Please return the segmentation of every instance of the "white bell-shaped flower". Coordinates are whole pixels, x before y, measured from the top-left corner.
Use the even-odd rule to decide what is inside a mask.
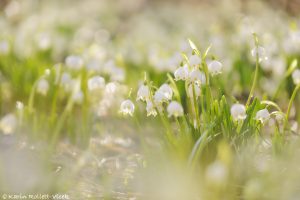
[[[259,46],[254,48],[251,50],[251,54],[255,59],[257,55],[260,63],[262,61],[264,60],[267,60],[268,58],[267,59],[265,48],[261,47],[263,46]]]
[[[0,128],[4,135],[5,134],[12,134],[15,130],[17,126],[17,119],[15,115],[11,113],[6,115],[0,120]]]
[[[201,58],[197,55],[193,55],[189,57],[189,62],[191,66],[196,66],[200,64],[201,64]]]
[[[173,91],[171,87],[167,84],[163,84],[163,86],[162,84],[158,90],[158,92],[162,93],[164,96],[164,100],[171,100],[173,95]]]
[[[168,106],[167,109],[168,115],[169,117],[173,116],[176,117],[183,116],[184,113],[182,105],[176,101],[172,101]]]
[[[300,70],[298,69],[294,70],[294,72],[292,74],[292,78],[295,85],[299,85],[300,83]]]
[[[150,98],[150,91],[148,86],[146,85],[141,85],[138,90],[137,95],[137,102],[138,100],[145,101]]]
[[[256,114],[256,115],[255,119],[261,121],[261,123],[264,123],[269,120],[270,116],[270,114],[268,110],[266,109],[261,109],[263,110],[259,110]]]
[[[38,81],[36,90],[37,92],[38,93],[45,96],[47,93],[49,89],[49,84],[47,80],[43,78]]]
[[[222,73],[222,69],[223,67],[221,62],[215,60],[211,62],[210,62],[208,66],[208,69],[210,73],[214,76],[215,75],[220,74]]]
[[[205,74],[198,69],[195,69],[191,71],[189,75],[189,80],[192,82],[199,84],[199,85],[204,84],[206,83],[206,79]]]
[[[192,84],[189,85],[187,93],[188,97],[193,98],[195,92],[195,96],[197,99],[200,95],[201,90],[199,85],[194,83],[194,84]],[[194,85],[194,89],[193,86],[193,85]]]
[[[233,106],[232,104],[231,111],[231,116],[232,116],[234,120],[243,120],[247,117],[246,113],[246,109],[244,105],[240,104],[234,104]]]
[[[147,116],[151,116],[151,115],[155,117],[157,115],[157,111],[156,111],[155,107],[151,101],[147,101],[146,109],[147,113]]]
[[[133,116],[134,111],[135,107],[132,101],[128,99],[126,100],[124,100],[121,104],[120,108],[120,112],[124,115],[128,115]]]
[[[174,76],[176,81],[181,80],[186,80],[188,78],[188,74],[189,74],[187,66],[182,66],[184,67],[180,67],[177,69],[176,70],[174,73]]]
[[[78,70],[82,68],[84,63],[83,64],[83,59],[79,56],[73,55],[68,56],[65,60],[65,63],[67,67],[74,70]]]
[[[88,81],[88,87],[89,91],[93,91],[99,89],[101,89],[105,87],[105,79],[103,77],[99,76],[93,76],[95,77],[91,77]]]

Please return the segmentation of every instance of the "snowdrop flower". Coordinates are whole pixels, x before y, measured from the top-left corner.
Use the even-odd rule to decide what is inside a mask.
[[[255,59],[258,54],[259,62],[261,62],[263,60],[267,60],[266,53],[264,48],[260,46],[256,47],[251,50],[251,54]]]
[[[292,78],[295,85],[296,85],[300,84],[300,70],[298,69],[294,70],[294,72],[292,74]]]
[[[15,115],[11,113],[6,115],[0,120],[0,129],[2,130],[3,134],[11,134],[15,131],[17,124],[17,119]]]
[[[163,84],[163,86],[162,84],[158,90],[158,92],[164,95],[164,100],[171,100],[173,95],[173,92],[171,87],[167,84]]]
[[[221,62],[215,60],[211,62],[210,62],[208,66],[208,68],[209,72],[213,75],[216,75],[222,73],[222,69],[223,67]]]
[[[88,87],[89,91],[93,91],[99,89],[101,89],[105,87],[105,79],[103,77],[99,76],[93,76],[95,77],[91,77],[88,81]]]
[[[167,108],[168,116],[171,117],[171,116],[178,117],[183,115],[183,108],[181,104],[176,101],[172,101],[168,106]]]
[[[150,95],[150,91],[148,86],[146,85],[141,85],[138,90],[137,95],[137,99],[135,100],[139,101],[137,100],[146,101],[148,98],[149,100]]]
[[[232,104],[231,110],[231,114],[234,120],[243,120],[245,119],[247,115],[246,114],[246,109],[244,105],[240,104],[234,104],[233,106]]]
[[[133,116],[134,111],[135,107],[132,101],[128,99],[126,100],[124,100],[121,104],[120,108],[120,112],[124,115],[128,115]]]
[[[21,101],[17,101],[16,104],[16,106],[17,110],[21,110],[20,111],[24,109],[24,105]]]
[[[67,57],[65,61],[65,62],[68,68],[69,67],[71,69],[78,70],[82,68],[83,64],[83,59],[79,56],[71,55]]]
[[[78,104],[80,104],[84,101],[83,100],[84,95],[82,91],[81,90],[76,92],[75,92],[72,97],[73,101]]]
[[[186,65],[182,67],[179,67],[174,73],[175,81],[182,80],[186,80],[188,77],[188,70]]]
[[[0,41],[0,55],[7,55],[8,54],[10,50],[10,46],[8,42],[9,41],[4,40],[2,41]]]
[[[195,66],[200,64],[201,62],[201,58],[197,55],[193,55],[189,57],[189,62],[191,66]]]
[[[268,110],[266,109],[261,109],[263,110],[259,110],[256,114],[256,115],[255,119],[261,121],[261,123],[263,123],[267,121],[270,117],[270,114]]]
[[[155,104],[159,105],[160,104],[164,102],[164,101],[168,101],[167,100],[165,96],[162,92],[158,91],[156,91],[154,95],[154,100]]]
[[[117,83],[113,82],[108,83],[105,87],[105,93],[110,94],[112,94],[116,92],[118,87]]]
[[[146,109],[147,113],[147,116],[151,116],[151,115],[155,117],[157,115],[157,111],[156,111],[155,107],[151,101],[147,101]]]
[[[49,89],[49,84],[47,80],[45,79],[40,79],[37,84],[37,92],[40,93],[40,94],[45,96],[47,93]]]
[[[193,88],[193,84],[190,84],[188,88],[188,89],[187,93],[188,97],[192,98],[194,93]],[[196,98],[200,96],[200,94],[201,90],[199,85],[195,84],[194,85],[195,94]]]
[[[189,74],[189,78],[191,82],[194,82],[200,85],[201,84],[205,84],[206,80],[205,74],[198,69],[195,69]]]

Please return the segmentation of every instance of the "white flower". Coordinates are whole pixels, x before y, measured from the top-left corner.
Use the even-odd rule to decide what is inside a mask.
[[[108,83],[105,87],[105,93],[110,94],[114,94],[116,92],[118,87],[117,83],[113,82]]]
[[[150,91],[148,86],[146,85],[141,85],[138,90],[137,95],[137,101],[139,100],[144,101],[148,99],[149,99],[150,95]]]
[[[128,99],[126,100],[124,100],[121,104],[120,108],[120,112],[124,115],[128,115],[132,116],[134,112],[135,107],[132,101]]]
[[[169,118],[171,116],[178,117],[183,115],[183,108],[181,104],[176,101],[173,101],[168,105],[167,110]]]
[[[219,161],[215,161],[215,162],[208,166],[207,171],[206,169],[205,177],[207,181],[211,184],[221,185],[222,184],[225,182],[228,176],[228,171],[226,167],[223,163]]]
[[[10,50],[10,46],[8,41],[4,40],[3,40],[1,41],[0,42],[0,55],[7,55],[8,54]]]
[[[37,84],[37,92],[40,93],[40,94],[45,96],[47,93],[49,89],[49,84],[47,80],[45,79],[40,79]]]
[[[93,91],[99,89],[101,89],[105,87],[105,79],[103,77],[99,76],[95,76],[91,77],[88,81],[88,87],[89,91]]]
[[[71,69],[78,70],[82,68],[83,64],[83,59],[79,56],[71,55],[67,57],[65,61],[67,67],[69,67]]]
[[[121,82],[125,80],[125,71],[121,68],[117,67],[113,67],[115,68],[112,68],[110,74],[112,82],[113,81],[117,81]]]
[[[251,54],[255,59],[258,54],[259,62],[261,62],[263,60],[267,60],[268,58],[266,57],[266,53],[264,48],[260,46],[254,48],[251,50]]]
[[[190,84],[188,88],[188,89],[187,93],[188,97],[192,98],[195,90],[195,94],[196,98],[200,96],[200,94],[201,90],[199,85],[195,84],[194,85],[194,92],[193,89],[193,84]]]
[[[231,110],[231,114],[234,120],[243,120],[245,119],[247,115],[246,114],[246,109],[244,105],[240,104],[234,104],[233,106],[232,104]]]
[[[188,72],[189,74],[187,67],[188,66],[183,66],[185,67],[180,67],[174,72],[174,76],[176,81],[181,80],[186,80],[188,77]]]
[[[263,123],[267,121],[270,117],[270,114],[268,110],[266,109],[261,109],[263,110],[259,110],[256,114],[256,115],[255,119],[261,121],[261,123]]]
[[[200,64],[201,62],[201,58],[200,57],[196,55],[193,55],[189,57],[189,62],[191,66],[195,66]]]
[[[21,101],[17,101],[16,104],[16,108],[19,110],[23,110],[24,109],[24,105]]]
[[[292,78],[295,85],[296,85],[300,84],[300,70],[298,69],[294,70],[294,72],[292,74]]]
[[[161,102],[167,101],[167,100],[164,94],[158,90],[158,91],[155,92],[154,96],[154,100],[155,104],[158,104],[156,105],[163,103]]]
[[[156,111],[155,107],[151,101],[147,101],[146,109],[147,113],[147,116],[149,116],[153,115],[155,117],[157,115],[157,111]]]
[[[164,100],[171,100],[173,95],[173,92],[171,87],[167,84],[163,84],[163,86],[162,84],[158,90],[158,92],[162,93],[164,96]]]
[[[82,91],[80,90],[76,92],[75,92],[72,97],[73,101],[78,104],[81,104],[83,100],[84,95]]]
[[[200,84],[204,84],[206,83],[206,79],[205,74],[198,69],[194,69],[189,75],[189,78],[191,82],[194,82],[200,85]]]
[[[208,68],[209,72],[213,75],[216,75],[222,73],[222,67],[223,69],[222,63],[218,62],[220,61],[213,60],[215,61],[210,62],[208,66]]]
[[[15,115],[11,113],[6,115],[1,119],[0,124],[0,129],[2,130],[3,134],[11,134],[15,131],[17,124],[17,119]]]

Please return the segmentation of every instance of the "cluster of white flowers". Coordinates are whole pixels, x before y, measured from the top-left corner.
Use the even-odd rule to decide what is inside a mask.
[[[165,83],[160,86],[155,92],[153,96],[151,96],[151,92],[149,86],[144,84],[140,86],[137,92],[137,96],[136,100],[139,101],[144,101],[146,102],[146,106],[147,116],[156,116],[158,112],[162,112],[163,110],[163,104],[166,103],[168,104],[167,109],[168,115],[169,117],[173,116],[176,117],[183,116],[183,108],[181,104],[176,101],[168,102],[172,100],[173,95],[173,91],[171,87],[167,84]],[[134,105],[132,101],[127,99],[121,103],[120,112],[125,115],[131,115],[132,117],[134,110]]]

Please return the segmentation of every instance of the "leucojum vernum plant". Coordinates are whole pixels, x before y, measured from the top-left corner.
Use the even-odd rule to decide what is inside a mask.
[[[136,100],[132,97],[123,101],[120,108],[120,112],[126,115],[134,116],[135,106],[134,100],[145,103],[145,109],[148,117],[159,117],[165,128],[164,140],[173,150],[186,148],[186,152],[185,157],[190,165],[196,162],[199,158],[206,147],[213,148],[213,144],[221,140],[227,140],[237,150],[248,141],[262,138],[274,143],[276,147],[280,146],[284,141],[285,136],[292,132],[289,122],[289,117],[292,105],[297,92],[300,87],[300,70],[296,68],[298,60],[294,60],[286,73],[285,79],[292,74],[292,78],[296,86],[285,113],[275,102],[255,95],[255,91],[258,79],[258,73],[260,64],[263,60],[267,59],[265,49],[259,45],[257,34],[253,33],[254,47],[251,51],[251,54],[255,60],[255,67],[252,79],[252,85],[247,99],[237,100],[231,97],[216,93],[211,83],[213,79],[218,79],[222,74],[223,66],[222,61],[216,59],[216,56],[210,54],[210,46],[202,53],[191,40],[188,40],[191,49],[191,53],[181,52],[182,57],[182,61],[173,74],[167,74],[167,81],[157,88],[145,73],[144,81],[137,90]],[[274,132],[269,139],[264,137],[261,132],[265,126],[270,126],[270,123],[274,125]],[[179,84],[184,84],[184,92],[182,95],[178,89]]]

